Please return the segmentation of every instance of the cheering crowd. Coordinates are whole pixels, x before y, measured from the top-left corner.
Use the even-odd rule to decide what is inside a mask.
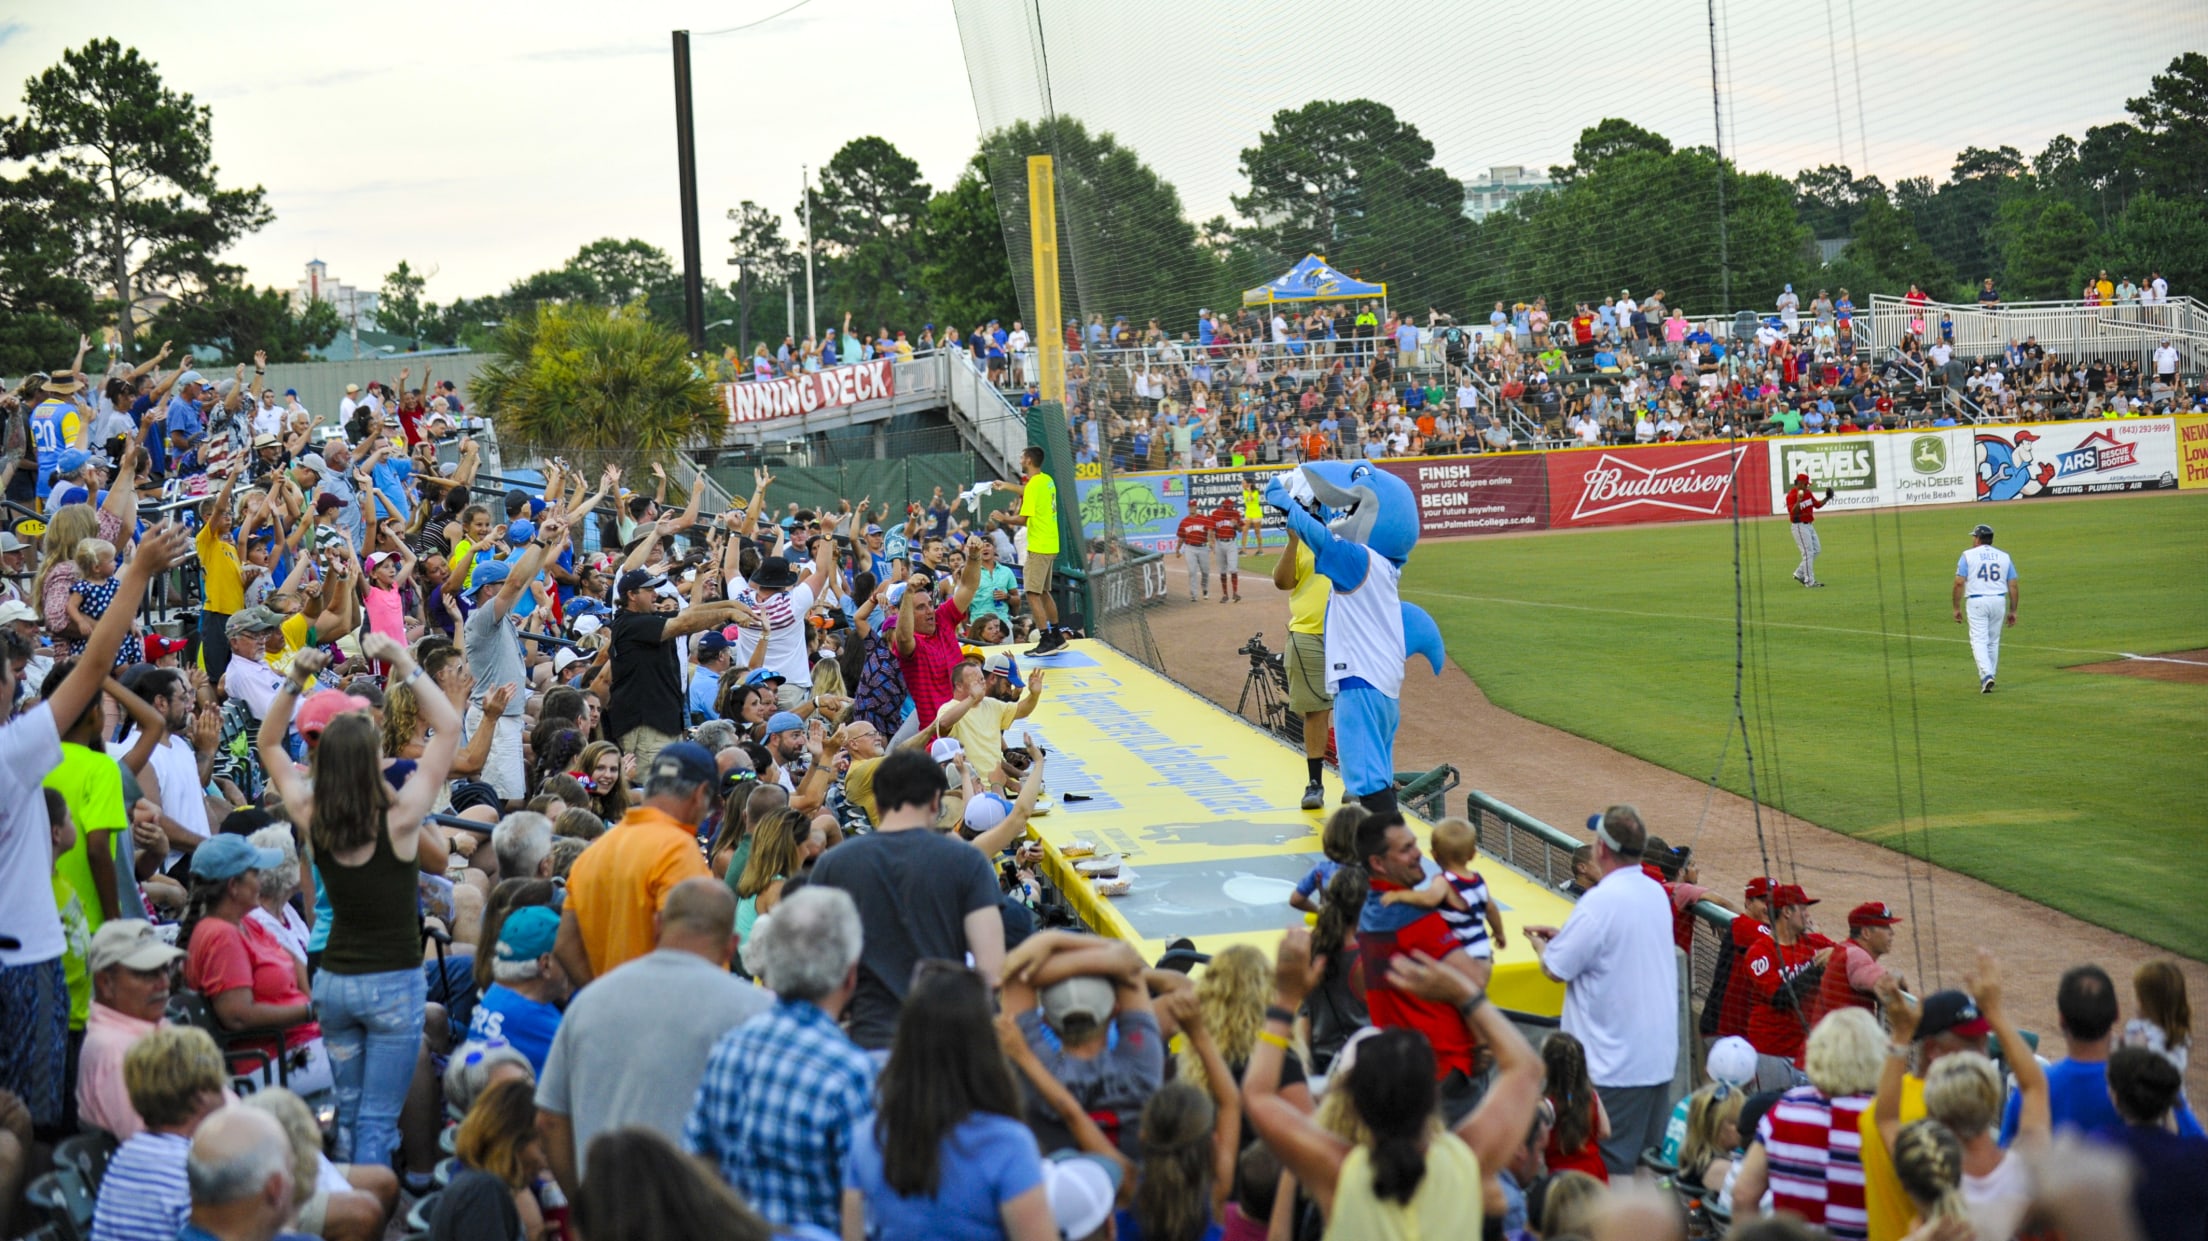
[[[541,484],[488,487],[471,440],[439,454],[457,396],[369,392],[326,428],[238,373],[226,391],[156,363],[91,397],[75,368],[27,381],[13,417],[44,533],[0,542],[10,592],[0,614],[0,1098],[0,1236],[27,1229],[26,1197],[107,1239],[640,1237],[1660,1237],[1731,1218],[1735,1235],[1865,1237],[2002,1238],[2052,1225],[2074,1236],[2199,1237],[2208,1150],[2181,1089],[2190,1015],[2175,967],[2135,977],[2129,1024],[2105,972],[2073,969],[2059,998],[2067,1056],[2042,1071],[2003,1011],[1999,964],[1984,956],[1965,988],[1914,998],[1883,964],[1895,919],[1882,905],[1853,910],[1846,942],[1823,939],[1797,886],[1750,885],[1702,1047],[1683,1041],[1676,951],[1695,876],[1625,805],[1595,816],[1579,901],[1561,927],[1516,925],[1485,892],[1470,824],[1444,820],[1426,848],[1399,814],[1336,809],[1299,903],[1315,920],[1278,943],[1147,963],[1127,944],[1077,932],[1040,878],[1029,822],[1052,809],[1035,712],[1068,633],[1052,602],[1060,504],[1039,447],[1024,453],[1015,507],[961,524],[949,505],[772,512],[765,472],[745,505],[717,516],[649,494],[551,462]],[[1486,996],[1495,953],[1521,936],[1565,991],[1562,1028],[1533,1041]],[[160,633],[145,605],[196,579],[191,623]],[[1634,1182],[1644,1167],[1692,1191],[1660,1194]]]

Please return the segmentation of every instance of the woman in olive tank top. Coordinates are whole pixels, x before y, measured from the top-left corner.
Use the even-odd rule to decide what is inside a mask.
[[[460,719],[443,693],[418,694],[422,716],[434,731],[415,769],[395,796],[384,781],[381,732],[367,712],[344,713],[330,719],[310,757],[310,778],[293,765],[283,747],[301,688],[325,666],[326,655],[312,648],[299,653],[259,729],[260,757],[293,822],[304,825],[332,912],[329,936],[312,987],[333,1069],[338,1098],[337,1158],[343,1162],[389,1167],[398,1138],[398,1119],[420,1050],[426,1002],[417,889],[422,824],[449,772],[460,730]],[[362,641],[363,654],[390,666],[389,685],[414,683],[424,676],[404,645],[384,634],[370,634]]]

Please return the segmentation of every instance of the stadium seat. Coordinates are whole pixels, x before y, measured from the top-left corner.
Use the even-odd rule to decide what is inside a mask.
[[[86,1241],[90,1234],[94,1212],[94,1195],[92,1190],[73,1169],[63,1167],[33,1180],[24,1192],[24,1200],[45,1219],[48,1226],[57,1230],[64,1241]]]
[[[411,1233],[428,1234],[437,1206],[441,1198],[442,1190],[437,1190],[425,1195],[414,1204],[405,1217],[406,1228]]]
[[[103,1130],[92,1130],[62,1141],[53,1152],[56,1166],[73,1169],[95,1197],[100,1189],[108,1162],[119,1146],[114,1136]]]
[[[221,1050],[228,1070],[236,1079],[256,1080],[271,1058],[265,1051],[238,1045],[247,1042],[274,1042],[280,1045],[286,1031],[279,1027],[233,1030],[223,1025],[203,994],[186,989],[179,989],[171,994],[168,1015],[172,1023],[197,1027],[209,1033]],[[288,1057],[276,1056],[279,1085],[288,1085]]]

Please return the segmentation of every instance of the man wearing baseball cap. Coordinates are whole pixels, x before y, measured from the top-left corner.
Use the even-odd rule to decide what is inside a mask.
[[[467,593],[475,606],[463,626],[465,653],[473,680],[464,726],[469,736],[485,724],[486,704],[495,689],[509,687],[504,708],[490,725],[495,731],[481,777],[511,806],[518,804],[528,793],[523,758],[524,707],[528,696],[524,655],[520,638],[508,620],[543,565],[551,547],[566,541],[565,516],[548,516],[541,531],[532,528],[517,562],[486,560],[476,565]]]
[[[633,566],[653,541],[647,539],[630,558],[632,565],[618,575],[617,598],[621,609],[611,620],[611,692],[604,718],[606,731],[641,768],[649,768],[660,749],[684,731],[685,708],[676,638],[719,629],[733,622],[757,624],[753,609],[736,600],[705,601],[712,579],[702,576],[691,604],[673,613],[658,611],[659,588],[667,583],[665,577]]]
[[[694,724],[720,718],[716,709],[722,677],[732,667],[731,643],[721,630],[709,629],[699,634],[692,645],[689,681],[686,693],[687,721]]]
[[[669,891],[687,878],[713,877],[698,849],[697,828],[715,797],[720,780],[714,756],[703,747],[684,740],[657,747],[649,764],[638,763],[643,777],[643,802],[629,809],[620,824],[578,858],[571,870],[555,951],[568,979],[578,988],[622,964],[654,950],[656,916]]]
[[[570,994],[569,980],[553,953],[562,917],[549,906],[533,905],[514,909],[499,926],[492,969],[493,985],[484,992],[470,1019],[469,1038],[477,1041],[503,1037],[526,1057],[541,1076],[559,1026],[562,1005]]]
[[[1903,1067],[1899,1089],[1898,1126],[1927,1118],[1924,1096],[1925,1080],[1937,1060],[1960,1051],[1987,1054],[1992,1025],[1968,992],[1952,989],[1931,993],[1912,1008],[1897,986],[1887,986],[1884,1004],[1898,1043],[1893,1064]],[[1895,1175],[1890,1150],[1882,1135],[1875,1108],[1864,1113],[1859,1122],[1869,1238],[1873,1241],[1902,1241],[1915,1225],[1916,1206]]]
[[[804,718],[791,711],[777,711],[766,722],[765,748],[774,761],[779,774],[779,783],[789,792],[795,794],[805,753],[807,726]]]
[[[1821,979],[1819,973],[1834,952],[1829,942],[1809,929],[1809,908],[1818,902],[1796,884],[1780,884],[1773,889],[1770,902],[1773,915],[1772,936],[1749,962],[1748,974],[1752,1000],[1746,1036],[1764,1058],[1766,1074],[1800,1068],[1810,1023],[1806,1017]],[[1774,1080],[1768,1075],[1761,1082],[1768,1087]]]
[[[1768,876],[1757,876],[1746,883],[1742,901],[1742,914],[1731,921],[1726,937],[1720,944],[1713,972],[1713,984],[1699,1021],[1699,1031],[1704,1037],[1721,1038],[1746,1035],[1749,1015],[1754,1002],[1748,969],[1752,959],[1770,939],[1770,897],[1774,886]]]
[[[92,1001],[86,1013],[75,1082],[78,1120],[126,1139],[145,1127],[130,1102],[123,1075],[123,1061],[130,1048],[162,1024],[171,992],[171,969],[186,953],[165,941],[150,923],[141,919],[118,919],[99,927],[86,950],[85,969],[91,981]]]
[[[0,530],[0,601],[20,601],[25,599],[32,572],[28,557],[31,545],[19,537],[11,530]]]
[[[1903,919],[1883,902],[1873,901],[1856,905],[1848,915],[1848,937],[1836,945],[1822,977],[1811,1008],[1810,1021],[1811,1028],[1829,1012],[1845,1007],[1859,1007],[1876,1012],[1879,1004],[1876,988],[1891,972],[1880,962],[1891,950],[1894,939],[1893,927]],[[1906,982],[1895,972],[1896,985],[1906,988]]]

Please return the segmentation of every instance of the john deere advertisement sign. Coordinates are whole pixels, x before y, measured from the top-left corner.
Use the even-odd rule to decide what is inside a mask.
[[[1791,438],[1771,441],[1772,460],[1771,477],[1774,511],[1784,511],[1784,494],[1800,476],[1806,475],[1810,486],[1820,494],[1829,489],[1834,493],[1830,508],[1874,507],[1882,502],[1877,437],[1843,437]]]
[[[1968,432],[1955,428],[1891,434],[1878,437],[1886,458],[1883,464],[1887,486],[1884,502],[1902,505],[1959,503],[1975,497]]]

